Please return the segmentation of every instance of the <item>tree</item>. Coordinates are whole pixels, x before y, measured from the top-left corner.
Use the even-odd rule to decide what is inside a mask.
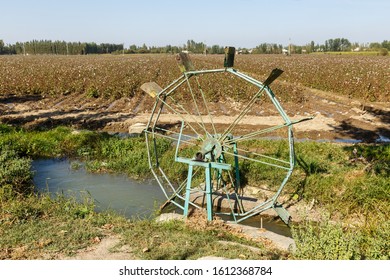
[[[166,47],[165,45],[164,52],[165,53],[172,53],[172,46],[171,45],[167,45]]]
[[[313,41],[311,41],[310,46],[309,52],[314,52],[315,50],[315,42]]]
[[[379,49],[380,47],[381,49],[381,44],[377,42],[372,42],[374,43],[370,43],[369,48],[375,50]]]
[[[0,40],[0,54],[3,54],[4,52],[4,45],[5,47],[3,40]]]
[[[340,51],[345,51],[350,49],[351,48],[351,44],[348,39],[342,38],[336,38],[334,39],[329,39],[325,41],[325,51],[331,51],[335,52]]]
[[[279,45],[275,43],[262,43],[253,49],[252,53],[261,54],[281,54],[283,51],[283,47],[280,43]]]
[[[386,40],[384,40],[381,45],[382,47],[383,48],[387,48],[385,49],[390,50],[390,41]]]
[[[341,38],[340,41],[340,50],[342,51],[346,51],[350,50],[351,46],[351,44],[349,40],[344,38]]]
[[[138,53],[149,53],[150,52],[146,44],[144,43],[141,48],[138,48]]]
[[[221,46],[217,45],[213,45],[210,49],[210,54],[223,54],[224,52],[224,48]]]

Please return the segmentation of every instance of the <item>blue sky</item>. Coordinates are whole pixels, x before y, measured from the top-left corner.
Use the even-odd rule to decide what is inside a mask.
[[[287,45],[290,39],[293,44],[306,44],[312,40],[319,44],[330,38],[346,38],[353,42],[380,42],[390,39],[390,0],[276,0],[194,0],[190,1],[166,0],[162,1],[150,0],[127,1],[121,0],[65,0],[61,1],[51,0],[0,0],[0,38],[6,43],[36,39],[94,42],[125,43],[125,48],[132,44],[141,45],[145,43],[149,46],[182,45],[189,39],[206,42],[207,45],[230,45],[238,47],[253,47],[264,42]]]

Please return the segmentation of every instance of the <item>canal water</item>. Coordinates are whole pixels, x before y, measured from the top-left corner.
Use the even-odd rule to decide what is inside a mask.
[[[101,211],[109,209],[113,210],[129,218],[146,218],[152,215],[159,206],[166,201],[165,197],[157,183],[153,180],[139,181],[131,179],[124,175],[104,174],[99,174],[87,172],[83,164],[79,162],[55,159],[45,159],[43,160],[35,160],[32,164],[32,169],[34,173],[34,184],[39,191],[48,191],[53,194],[58,194],[71,195],[80,198],[83,193],[91,196],[95,201],[96,207],[96,211]]]

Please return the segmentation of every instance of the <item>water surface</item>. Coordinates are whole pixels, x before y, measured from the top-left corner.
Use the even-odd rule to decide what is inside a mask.
[[[33,161],[32,168],[34,175],[34,183],[37,189],[41,191],[48,191],[54,194],[62,193],[75,196],[79,198],[85,193],[89,194],[95,201],[97,211],[111,209],[127,217],[139,217],[141,218],[150,216],[166,199],[157,183],[153,180],[139,181],[131,179],[124,175],[88,173],[81,162],[72,162],[68,160],[48,159]],[[79,168],[71,168],[75,166]]]

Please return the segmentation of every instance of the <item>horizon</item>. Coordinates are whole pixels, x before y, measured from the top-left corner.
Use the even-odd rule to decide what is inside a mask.
[[[84,1],[69,0],[65,2],[57,2],[45,0],[30,1],[22,0],[17,2],[9,1],[2,3],[4,14],[0,19],[0,40],[7,44],[37,40],[43,40],[73,42],[86,42],[122,44],[127,48],[131,45],[164,46],[168,45],[181,46],[189,40],[204,43],[208,46],[216,45],[225,46],[230,45],[239,48],[253,48],[262,43],[275,43],[285,46],[290,44],[303,46],[313,41],[317,44],[323,44],[327,39],[346,38],[352,43],[366,44],[390,40],[390,32],[386,29],[390,24],[390,18],[386,15],[390,7],[390,1],[382,0],[365,1],[361,0],[329,0],[325,2],[305,0],[286,0],[267,2],[251,0],[238,1],[228,0],[218,0],[212,1],[198,0],[195,4],[176,0],[165,2],[153,0],[137,2],[119,0],[112,2],[84,0]]]
[[[191,39],[185,40],[187,41],[177,45],[170,44],[164,45],[148,45],[144,43],[140,45],[132,44],[126,46],[123,42],[122,44],[118,44],[110,42],[74,41],[57,40],[43,39],[33,39],[29,41],[19,41],[12,44],[4,41],[2,42],[6,45],[12,45],[28,43],[35,41],[45,41],[54,43],[57,42],[64,42],[67,44],[75,44],[79,43],[84,44],[95,44],[100,45],[104,44],[119,45],[124,45],[124,49],[127,50],[134,46],[141,49],[144,44],[149,48],[163,48],[168,46],[181,48],[185,49],[188,41],[191,41]],[[262,44],[270,44],[275,45],[273,44],[280,45],[284,48],[288,48],[289,44],[285,45],[277,42],[258,42],[257,46],[247,47],[239,47],[231,46],[237,49],[245,49],[249,50],[258,48]],[[356,43],[359,47],[363,46],[368,48],[368,45],[374,43],[379,43],[379,44],[390,41],[384,39],[376,42],[367,42],[363,43],[359,42],[352,42],[350,41],[351,45]],[[349,40],[348,38],[329,38],[323,42],[315,42],[315,45],[320,47],[324,45],[326,41],[337,39],[345,39]],[[309,42],[301,45],[293,44],[290,45],[300,47],[304,47],[311,43]],[[210,48],[214,46],[205,44],[206,48]],[[227,46],[219,44],[213,44],[222,47],[227,47]],[[195,43],[205,43],[200,41]]]

